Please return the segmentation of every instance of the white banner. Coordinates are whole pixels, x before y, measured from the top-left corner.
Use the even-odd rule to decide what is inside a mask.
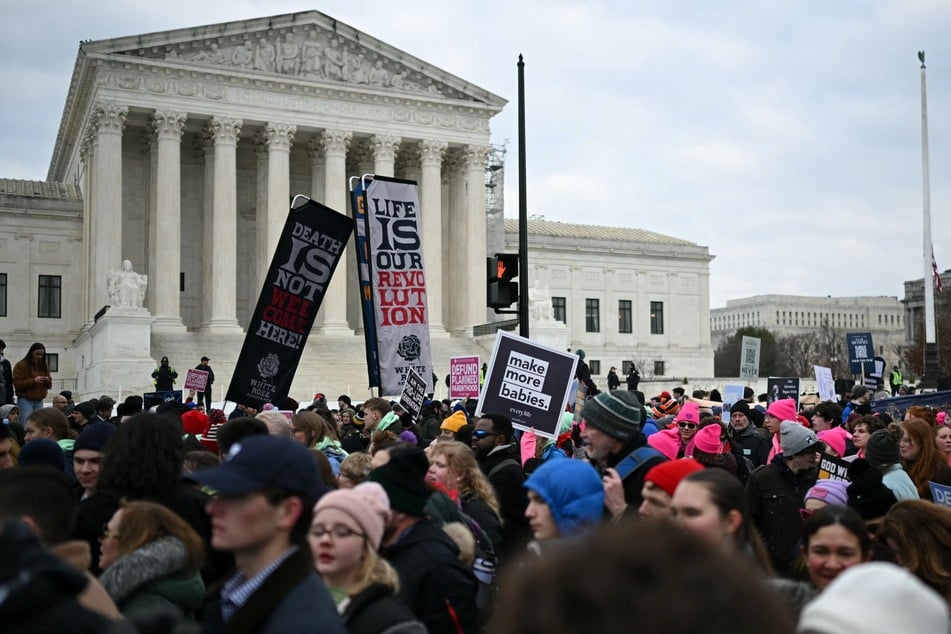
[[[835,384],[832,373],[830,368],[816,365],[814,365],[814,370],[817,383],[819,396],[822,401],[836,401]]]
[[[381,390],[384,395],[396,395],[401,393],[405,379],[411,368],[426,382],[426,393],[432,393],[432,367],[422,239],[417,186],[415,182],[376,176],[366,191],[366,211],[369,228],[369,251],[381,381]]]

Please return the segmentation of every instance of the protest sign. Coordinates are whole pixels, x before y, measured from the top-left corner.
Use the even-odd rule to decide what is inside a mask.
[[[847,344],[851,374],[855,375],[864,374],[868,375],[874,373],[874,349],[871,332],[863,333],[846,333]]]
[[[726,423],[729,423],[731,418],[730,410],[733,404],[743,399],[744,386],[737,384],[728,384],[724,386],[722,394],[723,401],[722,406],[721,420]]]
[[[796,402],[798,412],[800,380],[798,377],[769,377],[767,381],[767,400],[769,405],[780,399],[793,398]]]
[[[406,376],[403,389],[400,395],[399,402],[402,408],[412,414],[414,421],[418,416],[425,400],[426,390],[426,381],[421,377],[411,368]]]
[[[850,482],[848,475],[848,470],[851,463],[839,458],[826,454],[822,454],[820,458],[818,479],[822,479],[841,480],[839,481]]]
[[[504,331],[498,331],[495,344],[477,409],[478,413],[491,413],[504,415],[511,419],[514,427],[549,438],[557,437],[578,359],[576,355],[560,351]]]
[[[157,406],[169,401],[182,403],[182,390],[174,390],[170,391],[149,392],[143,394],[143,409],[147,412],[153,407]]]
[[[761,339],[742,335],[740,367],[740,378],[748,380],[758,380],[759,374]]]
[[[951,486],[944,485],[929,481],[929,484],[934,503],[948,507],[951,507]]]
[[[820,400],[825,401],[836,401],[835,384],[832,374],[831,369],[826,367],[815,365],[814,370],[817,383]]]
[[[449,394],[450,399],[458,399],[477,398],[479,394],[480,360],[478,356],[450,357]]]
[[[193,390],[203,392],[206,387],[209,374],[207,371],[193,369],[189,369],[187,372],[184,384],[184,390]]]

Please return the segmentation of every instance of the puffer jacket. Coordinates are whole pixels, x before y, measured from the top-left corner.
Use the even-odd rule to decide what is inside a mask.
[[[184,569],[187,559],[186,547],[178,538],[169,536],[161,538],[143,546],[113,563],[100,577],[101,582],[124,616],[134,622],[138,618],[163,610],[174,610],[176,614],[186,618],[193,618],[202,605],[205,588],[198,570],[189,571]]]

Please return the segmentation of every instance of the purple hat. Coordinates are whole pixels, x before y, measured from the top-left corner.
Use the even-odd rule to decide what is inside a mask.
[[[825,479],[818,480],[812,488],[808,490],[804,498],[804,502],[810,499],[816,499],[824,502],[829,505],[846,506],[848,503],[847,482],[836,480]]]

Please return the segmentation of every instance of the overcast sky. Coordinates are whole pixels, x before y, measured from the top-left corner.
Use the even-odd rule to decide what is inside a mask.
[[[710,248],[711,309],[730,299],[770,293],[813,295],[903,295],[902,281],[922,277],[922,193],[919,49],[927,50],[934,243],[939,268],[951,268],[951,245],[945,239],[951,223],[951,3],[946,0],[830,0],[564,2],[557,0],[455,2],[328,0],[318,6],[277,0],[76,2],[0,0],[6,27],[0,43],[0,178],[45,179],[79,42],[316,9],[510,100],[509,106],[492,121],[492,143],[508,143],[506,216],[517,217],[516,58],[522,52],[526,59],[528,182],[529,211],[551,220],[643,228],[680,237]]]

